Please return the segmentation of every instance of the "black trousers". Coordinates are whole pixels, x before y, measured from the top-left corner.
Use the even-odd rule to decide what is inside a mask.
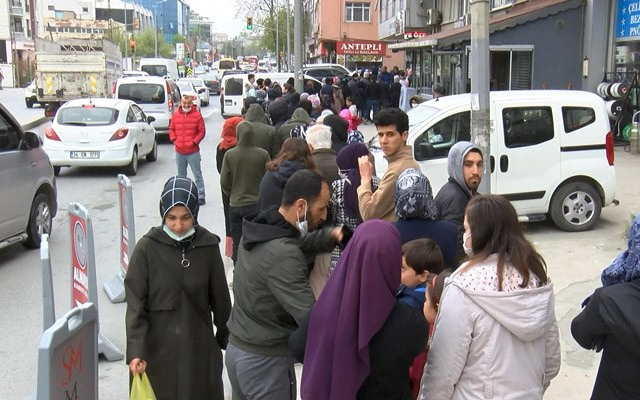
[[[230,206],[229,208],[231,231],[231,235],[233,242],[233,250],[232,259],[235,264],[237,258],[238,248],[240,240],[242,236],[242,224],[243,218],[257,211],[258,210],[257,203],[251,205],[236,207]]]

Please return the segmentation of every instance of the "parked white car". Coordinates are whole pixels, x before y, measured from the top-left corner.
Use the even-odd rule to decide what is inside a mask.
[[[77,166],[90,167],[125,167],[124,172],[128,175],[137,175],[139,158],[143,156],[150,162],[157,161],[157,144],[156,129],[150,124],[156,119],[151,116],[146,116],[143,110],[133,101],[120,99],[89,98],[69,101],[58,110],[50,127],[46,128],[43,147],[50,159],[56,175],[60,173],[61,167]]]
[[[209,91],[207,86],[203,78],[179,78],[178,82],[184,81],[192,83],[195,88],[199,98],[202,106],[205,107],[209,105],[210,101]]]
[[[181,96],[188,95],[192,97],[194,105],[195,103],[199,110],[202,107],[201,100],[196,89],[193,84],[189,81],[178,81],[176,83],[181,94]]]
[[[602,207],[618,203],[615,198],[616,176],[614,162],[613,137],[605,104],[602,98],[592,93],[572,90],[517,90],[491,92],[489,105],[491,125],[489,159],[484,162],[490,169],[490,192],[505,196],[513,203],[521,221],[538,221],[550,217],[557,226],[566,231],[584,231],[592,228],[599,219]],[[409,129],[407,144],[412,147],[413,156],[429,179],[435,194],[448,181],[447,158],[450,148],[458,141],[470,141],[472,97],[469,93],[426,101],[408,111]],[[376,172],[381,176],[388,167],[376,139],[371,147],[376,161]]]

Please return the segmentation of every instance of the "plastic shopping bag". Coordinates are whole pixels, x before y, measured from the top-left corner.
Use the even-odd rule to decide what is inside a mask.
[[[142,374],[135,374],[132,385],[131,390],[130,396],[130,400],[156,400],[156,398],[147,375],[146,372]]]

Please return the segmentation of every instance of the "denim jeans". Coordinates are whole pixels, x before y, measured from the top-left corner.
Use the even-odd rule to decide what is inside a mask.
[[[198,191],[199,198],[204,199],[205,197],[205,188],[204,181],[201,169],[201,157],[199,152],[197,152],[186,155],[176,152],[176,163],[178,172],[178,176],[187,177],[187,165],[191,168]]]
[[[367,103],[366,108],[366,118],[372,120],[373,120],[375,116],[379,110],[379,100],[375,100],[367,99],[366,102]]]

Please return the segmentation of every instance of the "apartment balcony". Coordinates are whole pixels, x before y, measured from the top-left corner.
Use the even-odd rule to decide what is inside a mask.
[[[11,15],[16,16],[24,16],[24,9],[23,4],[21,1],[17,0],[10,0],[11,10]]]

